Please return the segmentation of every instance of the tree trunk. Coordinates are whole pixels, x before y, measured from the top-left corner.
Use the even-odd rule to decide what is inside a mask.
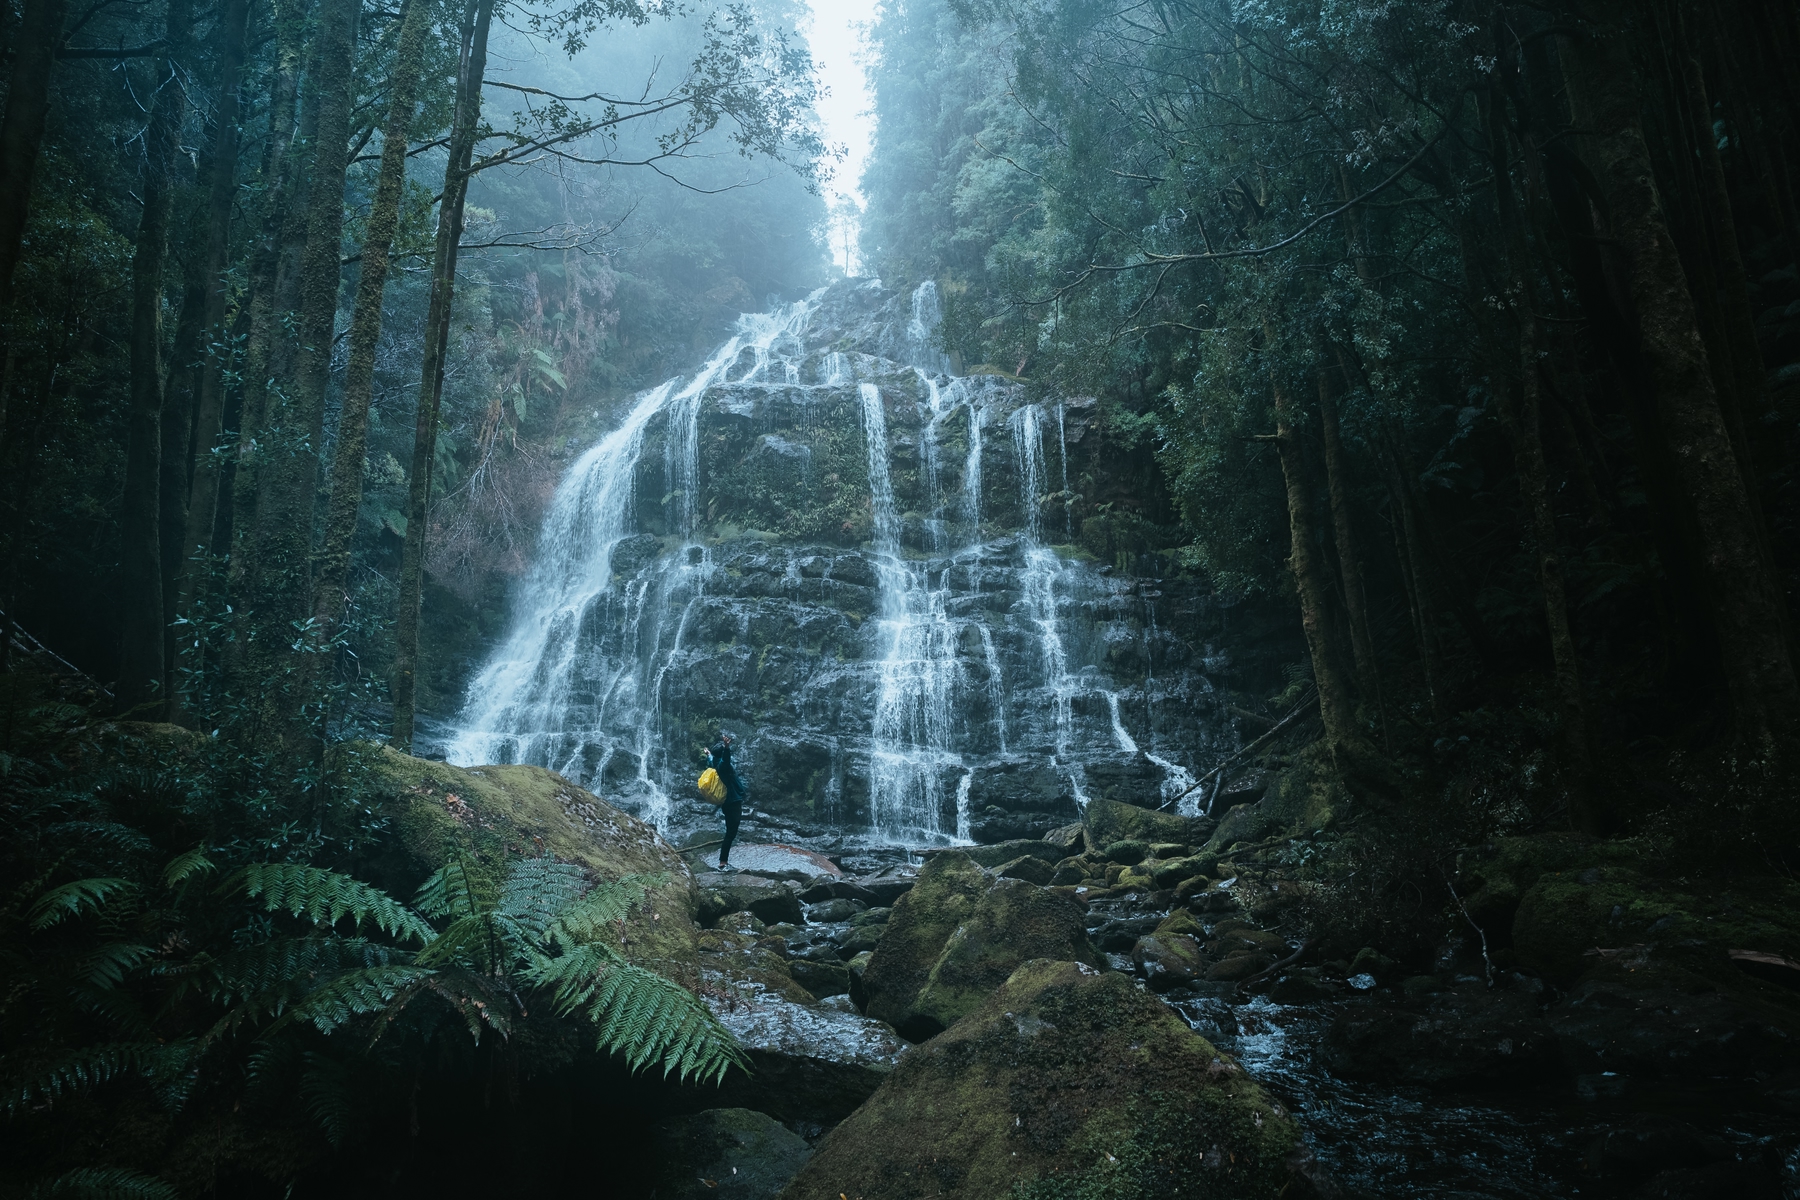
[[[1362,740],[1358,731],[1352,690],[1343,672],[1343,658],[1329,610],[1330,583],[1321,554],[1314,541],[1316,524],[1291,398],[1279,380],[1272,380],[1278,455],[1283,472],[1290,523],[1290,567],[1294,576],[1327,740],[1335,756],[1350,750]]]
[[[334,626],[344,611],[346,582],[361,497],[368,417],[377,344],[381,330],[383,293],[404,181],[407,144],[430,23],[431,7],[423,0],[406,0],[390,82],[391,96],[378,177],[361,256],[361,275],[353,314],[344,389],[314,601],[314,613],[324,629]]]
[[[1335,391],[1326,367],[1317,372],[1327,484],[1351,641],[1360,687],[1364,697],[1380,706],[1380,683],[1374,645],[1369,625],[1360,551],[1354,531],[1348,483],[1348,463],[1343,453]]]
[[[66,0],[25,0],[20,26],[17,31],[4,115],[0,117],[0,321],[9,316],[13,282],[28,216],[33,177],[48,113],[50,80],[65,21]]]
[[[219,89],[205,223],[205,243],[202,251],[206,283],[202,336],[228,343],[224,322],[227,294],[223,276],[229,253],[231,211],[238,191],[236,176],[240,145],[239,112],[250,0],[225,0],[221,11]],[[199,377],[194,442],[195,459],[183,538],[184,566],[178,578],[177,616],[190,615],[200,575],[187,560],[211,551],[222,464],[213,452],[224,425],[226,352],[207,348]]]
[[[433,278],[426,327],[426,352],[421,375],[399,588],[393,687],[394,719],[392,740],[401,750],[410,750],[414,726],[415,683],[425,540],[457,259],[470,168],[478,123],[488,35],[495,0],[474,0],[465,15],[451,139],[434,254]]]
[[[274,15],[276,51],[270,86],[269,131],[260,172],[265,207],[260,235],[251,257],[248,321],[230,498],[231,538],[228,581],[241,609],[245,604],[255,576],[256,518],[259,491],[258,446],[263,433],[271,379],[279,369],[285,379],[291,339],[277,334],[295,305],[298,259],[304,247],[304,196],[308,149],[317,123],[316,89],[309,92],[296,138],[295,121],[310,0],[277,0]],[[246,641],[240,637],[231,644],[240,652]]]
[[[121,659],[115,698],[120,713],[136,712],[159,698],[164,681],[165,655],[159,500],[163,388],[162,369],[162,288],[173,187],[172,170],[186,101],[174,68],[178,46],[185,38],[189,19],[188,0],[172,0],[167,17],[169,58],[160,61],[150,120],[145,137],[145,161],[142,177],[142,210],[133,259],[131,324],[129,334],[129,440],[120,517]]]
[[[1567,57],[1570,101],[1577,126],[1592,129],[1614,239],[1629,257],[1629,294],[1636,313],[1641,352],[1648,367],[1656,413],[1679,483],[1694,513],[1707,592],[1739,739],[1759,752],[1789,738],[1800,723],[1800,687],[1784,632],[1783,601],[1758,552],[1755,518],[1714,388],[1688,285],[1657,194],[1638,109],[1638,88],[1623,31],[1605,20],[1587,36],[1571,40]]]
[[[262,622],[286,636],[287,626],[310,616],[310,562],[326,392],[341,271],[343,196],[355,86],[354,59],[360,0],[323,0],[309,76],[318,96],[317,125],[312,152],[305,243],[298,276],[299,303],[292,384],[271,392],[264,429],[279,428],[277,450],[262,469],[257,513],[256,602]]]

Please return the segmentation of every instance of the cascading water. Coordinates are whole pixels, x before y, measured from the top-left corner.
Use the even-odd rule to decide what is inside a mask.
[[[512,631],[473,681],[457,730],[445,749],[449,761],[466,764],[520,762],[549,766],[577,779],[601,774],[621,752],[634,758],[639,810],[661,827],[669,818],[669,793],[652,771],[662,749],[656,699],[673,653],[679,650],[687,611],[676,625],[671,652],[662,653],[663,621],[652,622],[645,642],[642,618],[647,600],[687,595],[689,610],[711,567],[704,547],[674,555],[662,571],[615,586],[613,555],[619,544],[637,532],[637,473],[646,427],[660,415],[667,421],[663,474],[684,550],[694,530],[697,492],[697,416],[702,396],[750,350],[754,359],[748,378],[768,370],[771,346],[802,328],[816,296],[778,311],[741,317],[738,330],[685,386],[675,378],[643,394],[620,425],[580,458],[558,486],[545,519],[535,565],[527,578]],[[583,636],[595,621],[621,615],[627,635],[614,654]],[[599,662],[578,665],[577,658],[599,651]],[[589,692],[577,692],[578,683],[599,684]]]
[[[714,810],[678,803],[699,768],[692,755],[721,727],[738,731],[752,810],[809,838],[837,833],[877,845],[988,841],[1031,834],[1073,820],[1102,768],[1108,795],[1124,788],[1154,804],[1184,769],[1161,756],[1145,757],[1119,709],[1120,696],[1163,697],[1157,729],[1204,757],[1228,748],[1196,706],[1165,701],[1210,693],[1175,638],[1155,634],[1179,662],[1166,676],[1114,679],[1106,646],[1144,641],[1131,588],[1049,548],[1045,525],[1070,534],[1067,449],[1050,465],[1045,440],[1070,437],[1064,411],[1025,403],[1018,385],[994,376],[950,377],[937,340],[937,296],[929,283],[905,298],[852,282],[772,313],[748,316],[698,373],[641,394],[618,424],[570,467],[545,515],[535,564],[520,586],[513,626],[474,679],[446,756],[458,763],[527,762],[554,768],[676,833],[712,821]],[[984,441],[1005,426],[1012,455],[985,455]],[[1045,512],[1056,500],[1047,466],[1060,473],[1062,515]]]

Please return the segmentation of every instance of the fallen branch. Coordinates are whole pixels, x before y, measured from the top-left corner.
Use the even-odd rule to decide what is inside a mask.
[[[1307,939],[1295,950],[1286,957],[1279,960],[1263,970],[1239,982],[1239,987],[1256,982],[1294,963],[1314,946],[1314,939]]]
[[[1316,689],[1310,689],[1308,695],[1301,700],[1292,711],[1266,732],[1197,779],[1188,789],[1159,805],[1158,810],[1165,810],[1176,804],[1245,756],[1257,750],[1310,710],[1310,702],[1317,699]]]

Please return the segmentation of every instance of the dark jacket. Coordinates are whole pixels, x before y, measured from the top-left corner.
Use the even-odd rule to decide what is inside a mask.
[[[744,786],[736,771],[731,759],[732,747],[721,741],[714,744],[708,751],[710,765],[716,770],[726,790],[726,803],[731,804],[741,804],[744,796]]]

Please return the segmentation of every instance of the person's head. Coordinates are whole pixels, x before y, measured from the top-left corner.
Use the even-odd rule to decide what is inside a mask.
[[[734,740],[733,735],[727,732],[721,731],[719,735],[720,742],[730,747]]]

